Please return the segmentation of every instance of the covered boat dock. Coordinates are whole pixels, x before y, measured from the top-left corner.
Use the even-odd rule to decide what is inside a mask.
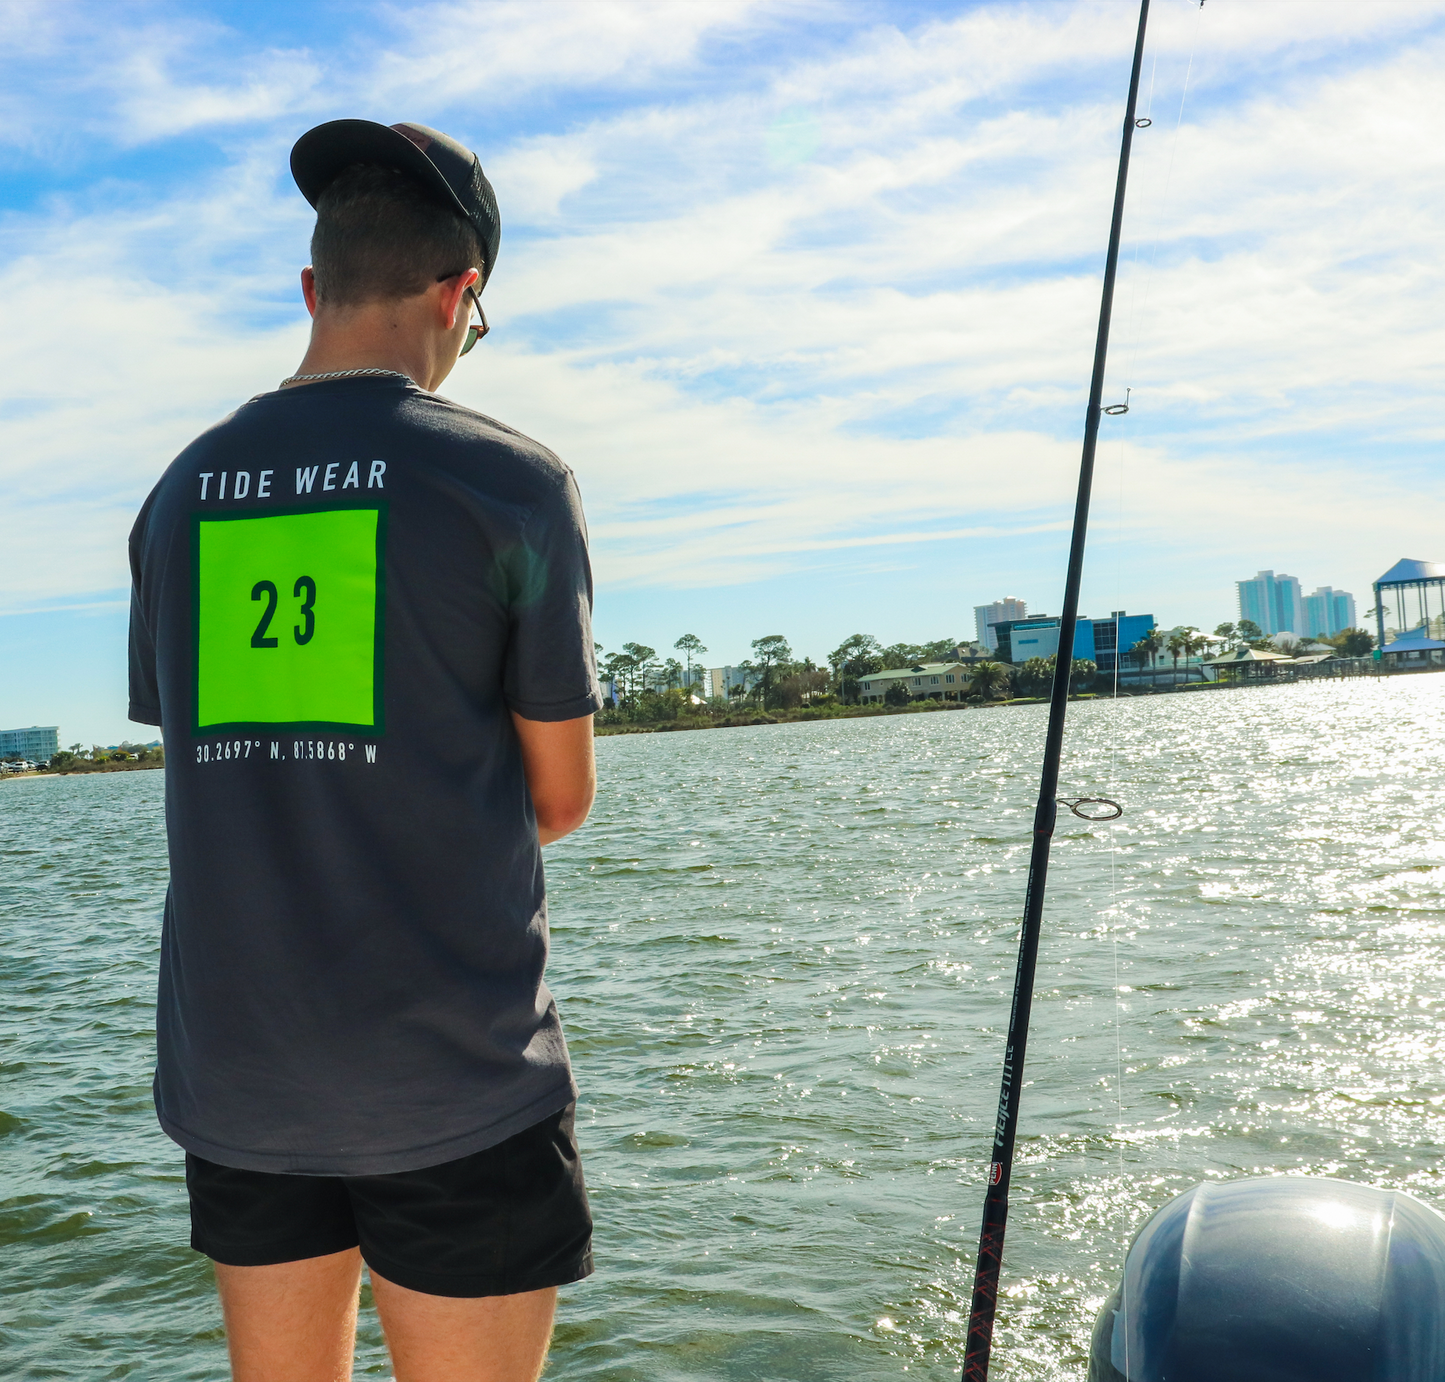
[[[1421,665],[1441,661],[1440,652],[1445,650],[1445,643],[1431,638],[1431,624],[1445,632],[1445,564],[1413,559],[1401,559],[1373,584],[1374,610],[1377,626],[1377,644],[1381,657],[1404,664],[1412,662]],[[1386,643],[1385,616],[1388,611],[1393,617],[1397,635],[1393,642]]]

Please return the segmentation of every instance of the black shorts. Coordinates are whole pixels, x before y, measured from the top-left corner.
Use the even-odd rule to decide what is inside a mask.
[[[388,1281],[426,1294],[462,1298],[514,1294],[577,1281],[592,1273],[591,1219],[574,1129],[575,1103],[491,1148],[430,1168],[383,1175],[330,1177],[250,1171],[223,1166],[187,1153],[186,1176],[191,1208],[192,1247],[222,1264],[241,1266],[271,1265],[327,1255],[358,1246],[367,1265]]]

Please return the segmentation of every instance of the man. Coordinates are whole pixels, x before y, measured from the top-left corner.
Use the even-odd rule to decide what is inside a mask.
[[[533,1382],[544,1360],[558,1287],[590,1273],[590,1219],[573,1129],[574,1088],[556,1008],[542,980],[548,935],[540,847],[581,826],[593,800],[592,714],[600,705],[590,633],[591,582],[582,512],[571,472],[540,445],[433,392],[487,329],[469,318],[496,260],[500,229],[494,194],[474,154],[425,127],[344,120],[313,128],[292,150],[292,172],[318,217],[302,288],[314,321],[309,348],[295,375],[248,402],[185,449],[150,494],[132,532],[131,718],[165,727],[171,880],[162,938],[155,1096],[161,1126],[185,1150],[194,1247],[213,1258],[236,1382],[332,1382],[350,1376],[361,1262],[366,1262],[398,1382]]]

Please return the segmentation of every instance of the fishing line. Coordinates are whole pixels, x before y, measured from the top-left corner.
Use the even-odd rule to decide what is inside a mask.
[[[1124,1197],[1127,1181],[1123,1134],[1124,1112],[1122,1047],[1122,997],[1120,989],[1119,928],[1122,922],[1118,880],[1118,842],[1110,833],[1110,917],[1109,924],[1113,969],[1116,1119],[1115,1140],[1117,1156],[1119,1195]],[[1121,645],[1122,569],[1125,493],[1126,448],[1121,432],[1115,439],[1118,481],[1115,539],[1115,564],[1113,703],[1111,707],[1109,789],[1117,793],[1121,787],[1118,775],[1118,757],[1120,733],[1118,701],[1124,650]],[[1129,1377],[1128,1282],[1126,1277],[1122,1283],[1120,1306],[1124,1321],[1124,1376]],[[1126,1207],[1121,1216],[1121,1262],[1127,1257],[1128,1212]],[[1134,296],[1131,291],[1131,317]]]
[[[1115,1090],[1116,1094],[1116,1123],[1115,1136],[1118,1164],[1118,1181],[1121,1197],[1126,1195],[1127,1176],[1125,1159],[1123,1070],[1122,1051],[1122,995],[1120,985],[1119,941],[1118,932],[1122,922],[1122,910],[1119,903],[1117,873],[1118,843],[1111,839],[1110,848],[1112,917],[1110,928],[1113,962],[1114,996],[1114,1029],[1116,1052]],[[1129,1378],[1129,1318],[1128,1277],[1123,1274],[1120,1304],[1123,1320],[1124,1358],[1124,1377]],[[1129,1217],[1126,1200],[1122,1212],[1121,1262],[1127,1260]]]
[[[1143,330],[1156,274],[1162,222],[1170,207],[1170,194],[1197,47],[1204,0],[1195,7],[1188,60],[1163,185],[1153,205],[1140,205],[1139,218],[1147,225],[1152,217],[1156,228],[1149,240],[1149,252],[1142,276],[1138,273],[1144,238],[1136,242],[1131,259],[1130,288],[1124,333],[1126,363],[1123,375],[1127,403],[1136,384]],[[1131,1223],[1127,1193],[1125,1077],[1122,1040],[1125,1008],[1121,982],[1120,933],[1125,923],[1118,878],[1119,841],[1110,839],[1110,937],[1113,975],[1115,1059],[1114,1087],[1116,1109],[1115,1142],[1120,1203],[1118,1243],[1121,1263],[1127,1255]],[[1113,439],[1118,478],[1115,535],[1115,611],[1122,608],[1122,567],[1127,455],[1124,435],[1120,431]],[[1118,764],[1121,728],[1116,705],[1111,718],[1109,784],[1115,795],[1124,795]],[[1120,1305],[1125,1377],[1130,1376],[1129,1282],[1126,1274],[1121,1277]],[[1125,651],[1120,638],[1119,617],[1116,613],[1112,699],[1118,700]],[[1158,59],[1154,54],[1144,118],[1150,123]]]
[[[1122,576],[1126,451],[1122,433],[1116,435],[1114,448],[1118,481],[1115,534],[1114,652],[1112,674],[1113,703],[1110,708],[1108,789],[1117,795],[1123,795],[1118,766],[1120,734],[1118,702],[1124,649],[1121,644]],[[1117,1183],[1121,1200],[1126,1196],[1127,1175],[1123,1134],[1124,1104],[1122,1046],[1122,995],[1120,989],[1119,931],[1122,921],[1118,876],[1118,851],[1120,847],[1112,832],[1109,843],[1110,885],[1109,931],[1112,954],[1114,1010],[1116,1127],[1114,1140],[1117,1157]],[[1126,1277],[1122,1283],[1120,1306],[1123,1317],[1124,1377],[1129,1377],[1128,1282]],[[1126,1199],[1121,1208],[1121,1262],[1127,1256],[1129,1217]],[[1131,291],[1131,319],[1134,296]]]
[[[1131,262],[1130,288],[1123,332],[1126,362],[1122,380],[1127,388],[1135,384],[1142,335],[1135,330],[1136,322],[1146,315],[1155,276],[1161,232],[1157,228],[1161,216],[1167,211],[1182,127],[1182,122],[1192,77],[1192,68],[1196,53],[1203,7],[1202,1],[1194,6],[1195,16],[1185,76],[1162,189],[1155,204],[1143,198],[1137,212],[1140,221],[1147,226],[1150,214],[1157,208],[1156,228],[1149,240],[1149,257],[1141,279],[1138,274],[1139,259],[1144,247],[1142,237],[1134,244]],[[1153,63],[1157,70],[1157,53]],[[1151,71],[1151,104],[1153,76]],[[1117,441],[1122,446],[1122,436]]]
[[[1189,53],[1163,186],[1150,211],[1156,224],[1142,278],[1138,273],[1143,241],[1136,242],[1131,260],[1131,282],[1124,335],[1126,343],[1124,379],[1126,403],[1136,385],[1143,330],[1156,274],[1162,222],[1170,206],[1170,194],[1198,41],[1203,2],[1196,5]],[[1120,934],[1125,922],[1118,877],[1119,841],[1110,839],[1110,936],[1113,974],[1115,1058],[1115,1142],[1120,1203],[1118,1243],[1121,1263],[1127,1256],[1131,1224],[1127,1193],[1125,1076],[1122,1039],[1125,1009],[1121,979]],[[1115,535],[1115,610],[1122,609],[1122,567],[1127,451],[1122,432],[1115,435],[1118,484]],[[1131,1304],[1127,1273],[1121,1275],[1120,1318],[1125,1378],[1131,1375],[1129,1323]],[[1125,794],[1119,778],[1118,757],[1121,728],[1116,706],[1110,728],[1109,788],[1119,795]],[[1124,653],[1116,614],[1112,698],[1118,699]],[[1158,61],[1157,52],[1151,67],[1150,90],[1144,116],[1150,117]],[[1149,224],[1145,206],[1140,206],[1140,219]]]

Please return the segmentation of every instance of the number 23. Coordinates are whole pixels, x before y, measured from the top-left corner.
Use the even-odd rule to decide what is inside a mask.
[[[252,602],[266,598],[267,605],[250,640],[251,647],[264,649],[278,647],[278,638],[267,636],[267,631],[276,612],[278,603],[278,592],[274,582],[262,580],[255,583],[251,592]],[[292,596],[300,598],[304,596],[300,611],[304,623],[293,627],[293,636],[297,645],[306,645],[315,633],[315,618],[316,584],[311,577],[303,575],[296,579]]]

